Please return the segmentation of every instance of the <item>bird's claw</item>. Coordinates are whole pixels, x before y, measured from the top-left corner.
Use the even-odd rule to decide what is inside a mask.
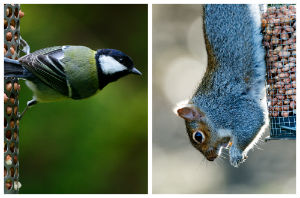
[[[26,41],[20,36],[20,44],[22,48],[21,50],[27,55],[30,54],[30,47]]]

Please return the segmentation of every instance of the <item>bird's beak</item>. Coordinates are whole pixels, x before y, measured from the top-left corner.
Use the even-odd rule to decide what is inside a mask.
[[[142,73],[134,67],[133,67],[131,71],[131,73],[139,75],[142,75]]]

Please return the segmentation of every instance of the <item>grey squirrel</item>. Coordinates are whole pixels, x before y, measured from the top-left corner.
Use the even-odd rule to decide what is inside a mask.
[[[229,148],[230,162],[235,168],[247,158],[247,153],[257,141],[268,125],[268,118],[265,88],[265,78],[266,72],[265,59],[265,53],[262,43],[261,27],[259,5],[247,5],[243,4],[239,5],[215,5],[204,5],[203,25],[206,49],[208,56],[208,63],[206,72],[198,88],[188,103],[177,108],[177,114],[185,120],[186,128],[192,145],[197,149],[211,162],[220,155],[221,150],[225,147]]]

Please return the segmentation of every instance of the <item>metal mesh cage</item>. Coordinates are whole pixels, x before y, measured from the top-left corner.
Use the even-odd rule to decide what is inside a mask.
[[[262,13],[262,23],[263,41],[266,51],[267,79],[267,92],[268,106],[270,118],[270,124],[271,130],[269,139],[295,139],[296,135],[296,5],[268,5]]]
[[[20,185],[19,180],[19,156],[18,158],[19,150],[19,127],[18,112],[19,102],[18,98],[20,87],[19,83],[17,78],[5,77],[4,80],[4,193],[18,193]],[[20,6],[16,4],[5,4],[4,7],[4,56],[8,58],[14,59],[18,59],[19,53],[20,34],[19,15]]]

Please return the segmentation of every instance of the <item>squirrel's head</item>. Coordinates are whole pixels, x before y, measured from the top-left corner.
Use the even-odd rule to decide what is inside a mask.
[[[186,105],[176,108],[176,114],[185,120],[187,132],[189,136],[192,145],[198,150],[205,156],[207,160],[212,161],[218,157],[221,152],[222,148],[228,146],[231,138],[229,137],[231,136],[229,132],[227,134],[226,130],[219,130],[215,129],[211,126],[210,122],[205,113],[201,111],[198,107],[193,104],[184,104]]]

